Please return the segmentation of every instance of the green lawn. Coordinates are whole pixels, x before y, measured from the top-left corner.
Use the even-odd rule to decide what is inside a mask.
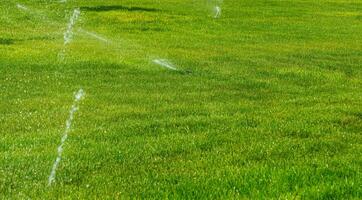
[[[1,0],[0,7],[0,199],[127,199],[131,198],[172,199],[362,199],[362,0],[213,0],[70,0],[66,2],[37,0]],[[56,174],[55,182],[48,187],[48,180],[74,99],[74,94],[81,88],[86,92],[74,117]],[[64,45],[64,35],[75,7],[82,12],[70,32],[73,36],[69,44]],[[178,70],[174,71],[154,63],[153,59],[166,59]],[[221,17],[214,19],[214,6],[222,7]],[[63,60],[58,55],[64,50]]]

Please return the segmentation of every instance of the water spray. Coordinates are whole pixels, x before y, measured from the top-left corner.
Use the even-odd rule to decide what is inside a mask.
[[[165,59],[156,59],[152,61],[154,62],[154,63],[169,69],[172,70],[177,71],[177,70],[171,62]]]
[[[59,56],[60,60],[64,60],[66,46],[70,43],[73,37],[73,28],[80,15],[80,11],[78,8],[74,10],[73,13],[72,17],[71,17],[69,22],[67,28],[66,32],[64,32],[64,43],[62,51],[59,54]]]
[[[65,129],[63,135],[61,139],[61,142],[57,149],[57,153],[58,153],[57,157],[54,163],[50,174],[48,180],[48,186],[51,186],[55,181],[56,175],[56,171],[60,162],[62,158],[63,148],[64,144],[66,141],[68,137],[68,135],[71,129],[73,118],[74,120],[74,116],[75,112],[79,109],[79,103],[81,99],[82,99],[84,95],[84,92],[81,88],[75,95],[73,104],[70,110],[68,120],[67,118]]]

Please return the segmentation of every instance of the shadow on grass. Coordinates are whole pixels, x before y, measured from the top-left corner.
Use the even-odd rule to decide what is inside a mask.
[[[8,38],[0,38],[0,45],[11,45],[15,43],[15,40]]]
[[[114,5],[112,6],[101,6],[87,7],[89,6],[80,7],[81,10],[86,11],[104,12],[109,11],[123,10],[132,12],[135,11],[151,12],[155,12],[160,10],[152,8],[136,7],[129,7],[118,5]]]
[[[56,39],[54,37],[44,36],[32,36],[34,37],[30,37],[21,39],[3,38],[0,38],[0,45],[13,45],[18,42],[37,41],[41,41],[52,40]]]

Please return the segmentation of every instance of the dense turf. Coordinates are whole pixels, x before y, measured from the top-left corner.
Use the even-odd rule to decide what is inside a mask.
[[[213,18],[215,2],[204,0],[122,0],[91,1],[87,0],[70,0],[66,3],[40,0],[1,0],[0,8],[0,198],[10,199],[91,198],[180,198],[184,199],[275,198],[362,199],[361,179],[362,149],[362,4],[359,0],[226,0],[222,3],[222,16],[218,20]],[[48,187],[47,183],[74,96],[79,87],[87,92],[75,117],[70,135],[64,146],[63,158],[58,169],[55,185]],[[63,48],[63,34],[74,8],[80,8],[81,16],[74,28],[74,38],[66,48],[64,61],[59,60],[58,54]],[[179,71],[172,71],[151,62],[158,58],[164,58],[175,64]],[[110,41],[105,43],[88,35],[84,31],[95,33]],[[28,10],[17,9],[17,3],[27,6]]]

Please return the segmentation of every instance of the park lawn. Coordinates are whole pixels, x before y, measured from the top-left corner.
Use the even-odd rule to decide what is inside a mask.
[[[228,0],[222,1],[168,0],[159,1],[149,0],[97,1],[79,0],[66,2],[31,0],[2,0],[0,10],[0,199],[126,199],[130,198],[179,199],[361,199],[362,127],[362,2],[355,0]],[[54,183],[48,187],[48,180],[74,99],[74,93],[83,88],[85,94],[74,117]],[[65,46],[63,36],[75,8],[82,12],[74,26],[72,41]],[[170,70],[154,63],[153,59],[167,59],[178,71]],[[222,9],[222,16],[215,20],[213,10],[218,4]],[[64,59],[59,59],[59,53],[65,49]]]

